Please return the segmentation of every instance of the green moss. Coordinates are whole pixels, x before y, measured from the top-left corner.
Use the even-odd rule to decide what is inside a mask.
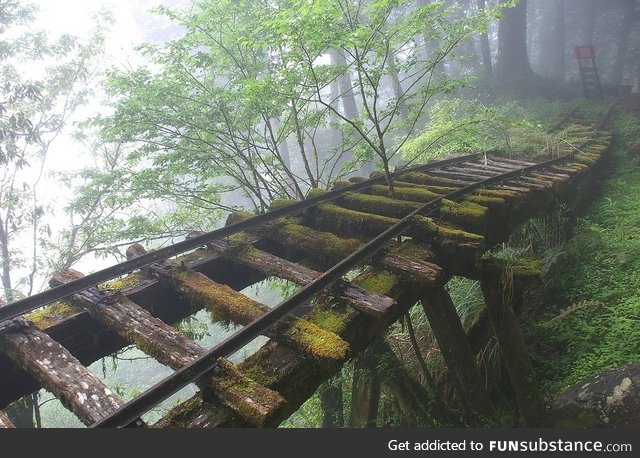
[[[281,198],[279,199],[275,199],[270,203],[269,210],[271,211],[297,203],[298,201],[291,199],[287,199]]]
[[[266,367],[258,363],[254,363],[247,365],[242,365],[242,372],[249,378],[266,387],[272,388],[281,381],[277,371],[271,366]]]
[[[256,216],[249,212],[245,211],[237,211],[235,212],[230,214],[227,219],[226,222],[227,227],[228,225],[235,224],[252,218]]]
[[[261,233],[268,238],[275,234],[278,240],[284,241],[289,245],[309,256],[314,256],[319,262],[319,264],[332,264],[342,259],[349,254],[359,249],[362,244],[359,240],[352,238],[342,238],[331,233],[319,231],[293,222],[286,222],[267,225]]]
[[[314,212],[314,220],[318,222],[322,227],[328,230],[335,231],[343,235],[350,236],[357,234],[361,234],[374,236],[382,232],[399,221],[399,219],[362,212],[340,207],[334,204],[323,203],[318,205]]]
[[[370,195],[358,193],[348,192],[340,199],[340,204],[350,209],[380,215],[397,218],[402,218],[419,207],[419,204],[402,201],[387,197]]]
[[[308,321],[297,318],[294,318],[292,323],[285,332],[285,336],[287,336],[300,347],[297,349],[302,349],[304,353],[312,356],[320,360],[329,360],[338,361],[347,359],[350,345],[334,333],[323,329]]]
[[[200,392],[189,399],[172,408],[168,414],[159,422],[161,428],[188,428],[192,425],[190,423],[194,418],[194,412],[203,407],[204,403]]]
[[[416,238],[423,237],[427,234],[429,234],[429,238],[433,238],[434,234],[438,238],[457,240],[461,241],[482,243],[484,239],[483,235],[476,234],[459,229],[447,227],[434,223],[430,218],[418,215],[414,217],[416,225],[415,233],[411,232]]]
[[[45,329],[58,322],[77,314],[79,312],[72,306],[66,302],[59,301],[49,304],[42,309],[33,311],[25,315],[25,318],[40,329]]]
[[[109,291],[122,291],[136,286],[141,283],[144,279],[142,273],[138,272],[133,273],[125,276],[108,282],[100,285],[99,286],[101,289]]]
[[[398,254],[410,258],[423,261],[427,261],[434,262],[436,256],[430,248],[426,246],[417,243],[409,242],[403,242],[398,248]]]
[[[481,220],[487,216],[488,208],[469,201],[456,202],[443,198],[440,212],[445,215],[456,218],[456,220],[464,221],[465,219]]]
[[[319,307],[316,307],[311,318],[310,318],[312,322],[321,328],[341,336],[344,333],[349,322],[355,313],[355,309],[349,307],[339,310],[335,310],[328,307],[323,308]]]
[[[230,249],[225,256],[230,257],[234,257],[243,254],[248,254],[254,249],[253,244],[255,240],[255,237],[247,233],[242,232],[231,235],[228,239]]]
[[[352,185],[352,184],[354,184],[349,181],[339,180],[332,183],[332,189],[337,189]]]
[[[307,198],[317,197],[323,195],[327,193],[327,191],[323,189],[317,188],[312,188],[308,191],[307,196]]]
[[[465,197],[465,201],[473,202],[486,207],[491,208],[497,208],[505,206],[506,202],[505,198],[499,197],[495,197],[480,195],[473,195]]]
[[[406,181],[412,183],[424,185],[429,185],[449,187],[455,186],[460,184],[460,181],[439,177],[437,177],[421,173],[411,172],[412,173],[403,174],[402,177],[403,181]]]
[[[386,270],[370,269],[353,281],[355,283],[371,292],[384,295],[390,295],[395,286],[400,283],[400,279],[392,273]]]
[[[394,198],[407,201],[425,203],[437,198],[439,195],[425,188],[419,187],[408,187],[394,186]],[[389,197],[389,190],[387,186],[381,185],[374,185],[369,188],[369,192],[375,195]]]
[[[249,298],[225,285],[219,284],[198,273],[181,271],[175,271],[172,276],[180,291],[186,295],[195,308],[207,308],[215,321],[226,323],[247,324],[256,319],[269,310],[267,307]],[[334,334],[324,330],[304,320],[297,318],[292,319],[276,327],[273,331],[282,339],[308,355],[320,359],[336,360],[346,357],[348,350],[348,344]]]

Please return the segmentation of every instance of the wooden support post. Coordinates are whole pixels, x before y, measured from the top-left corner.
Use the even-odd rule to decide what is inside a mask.
[[[365,351],[355,359],[354,364],[350,420],[350,427],[376,427],[381,390],[381,383],[376,367],[378,361]]]
[[[340,373],[326,382],[319,388],[321,404],[323,413],[323,428],[342,428],[344,425],[344,415],[343,411],[344,407],[343,398],[343,387],[341,374]]]
[[[514,309],[520,296],[516,278],[531,278],[539,275],[539,270],[528,266],[511,266],[496,260],[489,259],[482,261],[480,268],[481,276],[481,286],[491,321],[500,347],[500,351],[511,381],[523,419],[527,427],[542,427],[547,425],[545,404],[530,361],[525,341],[517,318]]]
[[[443,286],[433,288],[426,288],[421,298],[422,305],[454,382],[461,401],[470,418],[471,422],[477,425],[485,424],[495,416],[494,408],[485,389],[485,384],[475,360],[474,355],[467,340],[465,332],[452,300]]]

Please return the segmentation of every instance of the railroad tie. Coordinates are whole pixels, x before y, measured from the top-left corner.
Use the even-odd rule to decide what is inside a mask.
[[[109,296],[96,288],[90,288],[70,297],[71,304],[86,310],[102,325],[117,332],[120,336],[160,362],[176,370],[191,363],[206,352],[205,348],[192,341],[121,294],[115,296]],[[215,398],[253,424],[259,426],[263,424],[281,408],[286,401],[276,392],[260,385],[243,376],[231,363],[225,360],[220,362],[221,369],[212,377],[206,377],[198,383],[202,390],[210,389]],[[61,285],[82,277],[82,273],[72,270],[55,273],[50,283],[52,287]]]

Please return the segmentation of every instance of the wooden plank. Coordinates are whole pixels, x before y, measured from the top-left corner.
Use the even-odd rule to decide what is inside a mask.
[[[15,428],[15,426],[4,412],[0,411],[0,429],[7,428]]]
[[[247,250],[235,249],[225,240],[217,240],[208,245],[213,251],[227,257],[231,260],[259,270],[269,276],[273,276],[285,279],[301,285],[309,284],[321,275],[321,273],[301,265],[297,264],[274,255],[254,248]],[[372,293],[350,282],[343,281],[336,283],[329,293],[345,300],[351,305],[362,312],[378,318],[387,313],[391,307],[397,305],[394,300],[386,296]]]
[[[32,374],[45,388],[51,392],[85,424],[91,424],[95,422],[122,405],[122,401],[111,392],[106,386],[63,347],[22,318],[18,318],[13,320],[0,324],[0,349],[12,359],[16,365]]]

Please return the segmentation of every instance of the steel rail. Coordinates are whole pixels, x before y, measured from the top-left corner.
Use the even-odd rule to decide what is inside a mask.
[[[357,251],[348,256],[325,272],[315,280],[307,285],[260,317],[251,322],[212,348],[192,363],[179,369],[135,398],[97,422],[91,425],[92,428],[105,427],[121,427],[134,426],[140,421],[143,414],[196,379],[206,374],[216,366],[220,357],[228,357],[265,332],[293,311],[384,247],[389,240],[401,235],[414,224],[414,219],[417,215],[428,216],[437,210],[443,199],[458,200],[469,192],[481,187],[494,184],[556,164],[570,159],[575,154],[571,153],[566,155],[481,180],[427,202],[368,242]]]
[[[0,308],[0,323],[17,317],[55,301],[66,297],[151,264],[159,262],[174,256],[197,248],[213,241],[272,221],[279,218],[287,216],[321,203],[333,200],[348,192],[358,191],[385,181],[386,177],[382,175],[326,192],[321,195],[302,200],[234,224],[229,225],[201,235],[145,254],[90,274],[78,279],[6,305]],[[395,178],[405,173],[424,171],[466,161],[477,157],[480,153],[467,155],[410,167],[393,172],[391,178]]]

